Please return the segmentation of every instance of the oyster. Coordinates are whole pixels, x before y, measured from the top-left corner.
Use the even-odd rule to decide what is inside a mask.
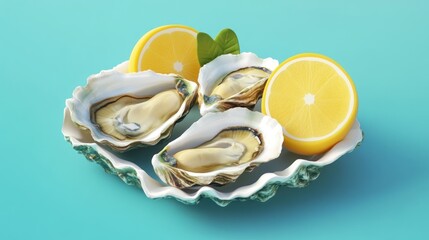
[[[272,72],[278,65],[278,61],[271,58],[263,59],[258,58],[254,53],[242,53],[238,55],[228,54],[219,56],[211,62],[203,66],[200,70],[198,81],[200,85],[198,92],[198,100],[200,108],[200,114],[203,115],[209,112],[213,112],[224,111],[233,107],[242,107],[253,108],[258,100],[262,95],[266,82]]]
[[[73,98],[67,100],[66,104],[70,110],[71,120],[84,129],[89,129],[95,141],[108,146],[117,151],[124,151],[139,146],[154,145],[171,134],[173,126],[188,113],[195,100],[197,85],[177,75],[158,74],[151,71],[147,71],[129,74],[123,73],[113,70],[107,70],[89,78],[87,86],[76,88],[73,94]]]
[[[213,183],[223,185],[234,181],[246,170],[250,171],[261,163],[277,158],[281,152],[283,140],[282,129],[277,121],[258,112],[254,112],[244,108],[234,108],[223,112],[206,114],[196,122],[178,138],[170,143],[160,152],[152,157],[152,164],[158,176],[167,184],[180,188],[190,187],[196,185],[207,185]]]

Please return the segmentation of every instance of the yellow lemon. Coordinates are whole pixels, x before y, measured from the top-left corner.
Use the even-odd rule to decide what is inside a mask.
[[[186,26],[178,25],[168,25],[166,26],[158,27],[146,33],[136,44],[131,54],[129,62],[129,72],[134,72],[148,70],[152,70],[159,73],[175,73],[180,75],[189,80],[197,82],[199,69],[200,67],[197,54],[197,42],[196,37],[198,32],[196,30]]]
[[[345,70],[333,60],[325,56],[311,53],[306,53],[294,56],[286,60],[274,70],[266,84],[262,100],[262,112],[278,120],[283,128],[284,144],[287,149],[298,154],[310,155],[322,153],[328,150],[345,137],[355,121],[358,105],[358,99],[354,84]]]

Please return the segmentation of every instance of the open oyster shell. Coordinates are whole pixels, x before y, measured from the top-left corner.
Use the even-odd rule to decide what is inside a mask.
[[[200,109],[200,114],[203,115],[209,112],[215,112],[224,111],[230,108],[237,107],[244,107],[252,109],[255,105],[258,99],[261,97],[267,80],[272,71],[278,66],[278,61],[271,58],[262,59],[249,52],[236,55],[230,54],[222,55],[205,65],[200,70],[198,80],[199,85],[198,94],[198,101]],[[242,84],[230,85],[238,82],[243,82]]]
[[[278,122],[270,117],[257,112],[251,111],[245,108],[233,108],[224,112],[207,114],[201,118],[196,122],[178,138],[170,143],[160,152],[152,157],[152,164],[156,173],[167,184],[180,188],[185,188],[197,185],[208,185],[212,183],[222,185],[235,181],[245,170],[250,171],[255,167],[278,157],[282,149],[283,138],[282,129]],[[236,131],[245,131],[246,128],[253,130],[258,137],[260,144],[258,148],[258,153],[252,158],[242,163],[238,161],[237,164],[219,165],[223,167],[219,167],[212,168],[207,171],[191,171],[180,168],[179,160],[173,157],[182,152],[199,146],[217,138],[223,131],[231,129],[240,129]],[[222,153],[217,153],[218,161],[222,160]],[[209,161],[208,155],[204,155],[202,161]],[[250,152],[253,149],[248,147],[246,152]],[[227,151],[233,151],[232,148],[227,148]],[[217,149],[212,147],[210,150]]]
[[[154,145],[171,134],[172,129],[177,121],[181,120],[189,111],[195,101],[197,84],[184,79],[178,75],[168,74],[159,74],[151,71],[147,71],[134,73],[125,73],[117,70],[120,66],[115,69],[103,71],[98,74],[90,76],[85,87],[79,87],[74,90],[72,99],[66,99],[66,105],[70,111],[70,115],[73,122],[82,128],[90,131],[92,137],[95,141],[108,146],[117,151],[125,151],[139,146]],[[164,109],[151,106],[153,109],[151,115],[144,115],[149,113],[146,108],[141,107],[140,109],[135,108],[134,115],[130,114],[131,111],[121,111],[127,107],[140,105],[145,106],[153,103],[156,99],[165,98],[161,101],[171,101],[171,95],[175,96],[179,99],[175,106],[168,110],[172,111],[164,115],[165,119],[159,120],[152,116]],[[130,115],[137,119],[146,117],[146,118],[155,122],[146,129],[149,129],[144,133],[136,131],[144,128],[139,123],[131,121],[124,123],[124,119],[128,120]],[[162,93],[166,96],[162,98]]]

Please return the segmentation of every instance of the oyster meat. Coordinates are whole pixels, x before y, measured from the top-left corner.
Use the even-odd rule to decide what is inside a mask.
[[[122,97],[116,100],[112,99],[108,99],[99,104],[101,107],[95,111],[95,116],[94,120],[104,133],[121,140],[124,140],[128,138],[139,138],[147,135],[160,126],[178,110],[183,102],[184,98],[177,90],[168,90],[157,94],[150,98],[145,98],[139,99],[127,96]]]
[[[224,111],[233,107],[246,107],[252,109],[255,105],[257,101],[262,95],[266,82],[272,72],[278,65],[278,61],[270,58],[265,59],[261,59],[252,53],[243,53],[238,55],[229,54],[220,56],[211,62],[205,65],[200,69],[199,80],[200,87],[198,92],[200,109],[201,116],[208,112]]]
[[[197,85],[177,75],[169,74],[159,74],[149,71],[126,74],[111,70],[89,77],[87,86],[78,88],[74,91],[73,98],[65,101],[71,112],[72,121],[84,129],[88,129],[95,141],[108,146],[117,151],[124,151],[138,146],[153,145],[170,135],[174,125],[188,113],[195,100]]]
[[[243,90],[252,86],[259,82],[267,80],[271,73],[269,69],[262,67],[256,67],[253,66],[240,69],[230,73],[223,78],[219,80],[219,82],[212,92],[210,96],[204,96],[204,101],[207,103],[213,103],[220,100],[227,99],[234,95],[239,93]]]
[[[244,163],[252,160],[260,153],[263,148],[263,143],[260,134],[254,129],[246,127],[231,127],[221,131],[215,138],[195,148],[187,149],[177,152],[173,157],[177,163],[177,167],[188,171],[199,172],[206,172],[218,169],[226,166],[230,166]]]
[[[212,113],[203,116],[178,138],[170,143],[159,153],[152,158],[152,164],[158,176],[167,184],[180,188],[190,187],[196,185],[207,185],[213,183],[223,185],[234,181],[246,170],[250,171],[261,163],[277,158],[281,152],[283,140],[282,129],[277,121],[258,112],[254,112],[244,108],[233,108],[224,112]]]

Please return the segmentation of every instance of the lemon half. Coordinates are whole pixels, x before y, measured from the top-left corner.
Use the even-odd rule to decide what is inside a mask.
[[[196,37],[198,32],[193,28],[181,25],[168,25],[166,26],[158,27],[146,33],[136,44],[130,56],[129,63],[129,72],[134,72],[148,70],[152,70],[159,73],[175,73],[180,75],[189,80],[197,82],[199,69],[200,67],[197,54],[197,42]]]
[[[358,97],[353,81],[343,68],[333,60],[323,55],[311,53],[306,53],[291,57],[278,66],[271,75],[268,81],[262,97],[262,112],[278,120],[283,128],[284,144],[287,149],[298,154],[311,155],[322,153],[328,150],[345,137],[355,121],[358,105]]]

